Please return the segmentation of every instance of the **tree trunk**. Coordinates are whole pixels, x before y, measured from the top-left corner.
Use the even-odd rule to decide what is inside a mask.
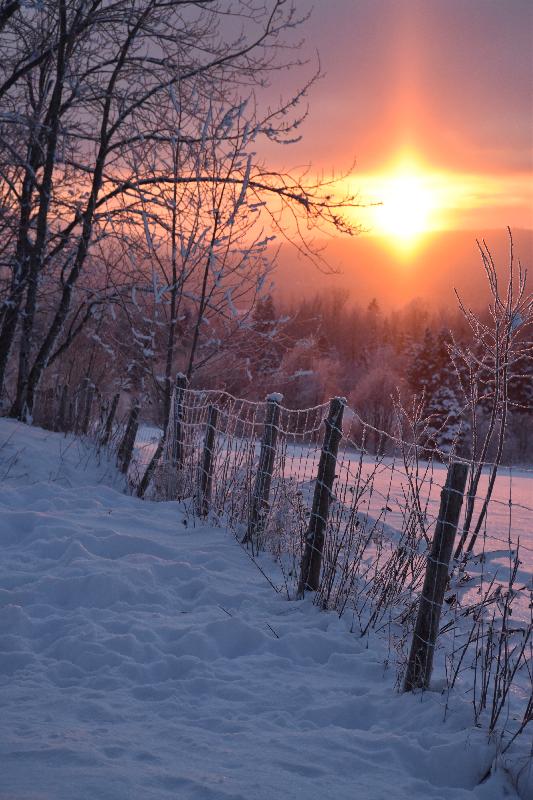
[[[19,365],[16,396],[10,415],[20,419],[24,416],[27,405],[30,413],[33,407],[33,392],[31,405],[27,404],[27,393],[34,324],[36,314],[39,276],[41,272],[48,233],[48,216],[53,190],[53,182],[61,114],[61,108],[66,68],[66,30],[67,24],[65,0],[59,0],[59,33],[62,44],[58,47],[54,89],[42,128],[47,132],[45,142],[46,154],[42,179],[39,186],[39,206],[36,224],[35,242],[30,252],[29,268],[25,312],[23,320],[22,334],[19,355]]]

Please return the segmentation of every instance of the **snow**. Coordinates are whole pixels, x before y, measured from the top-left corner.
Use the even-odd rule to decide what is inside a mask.
[[[506,773],[498,768],[481,784],[495,754],[483,731],[472,727],[469,699],[456,698],[444,720],[444,699],[437,687],[421,695],[399,695],[394,685],[394,671],[385,669],[388,654],[380,639],[361,639],[350,633],[350,619],[319,611],[310,601],[288,602],[274,591],[245,552],[226,530],[191,523],[178,503],[143,501],[124,493],[123,481],[110,464],[77,440],[0,419],[0,545],[2,549],[0,579],[0,799],[119,800],[130,798],[170,798],[182,800],[326,800],[418,800],[500,800],[517,796]]]
[[[277,392],[273,392],[273,393],[268,394],[265,399],[268,402],[274,402],[279,404],[282,403],[283,399],[283,394]]]

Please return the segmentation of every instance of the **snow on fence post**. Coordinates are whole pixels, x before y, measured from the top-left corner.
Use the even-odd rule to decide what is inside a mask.
[[[208,408],[206,427],[201,468],[200,467],[199,483],[198,506],[197,511],[200,516],[205,516],[208,514],[211,497],[214,454],[214,449],[218,411],[216,407],[210,404]]]
[[[84,410],[81,431],[82,435],[87,435],[89,428],[91,413],[95,391],[95,386],[88,378],[87,380],[85,394]]]
[[[127,474],[131,460],[135,441],[139,423],[139,402],[135,398],[128,420],[125,433],[119,448],[117,458],[119,470],[124,474]]]
[[[468,472],[468,465],[460,462],[452,462],[449,467],[445,485],[441,493],[440,508],[430,553],[428,557],[425,576],[403,689],[404,693],[419,688],[429,688],[434,652],[438,635],[441,611],[448,579],[450,561],[461,510]]]
[[[263,528],[265,513],[268,507],[270,490],[275,456],[281,406],[283,395],[275,392],[266,397],[266,409],[264,427],[259,460],[247,530],[242,542],[247,543],[254,541]]]
[[[68,385],[64,383],[61,389],[59,407],[55,422],[54,430],[58,432],[66,430],[66,419],[68,404]]]
[[[327,521],[331,500],[333,496],[332,490],[335,477],[335,472],[338,449],[342,434],[342,422],[346,399],[339,397],[331,399],[328,415],[325,421],[325,431],[314,492],[312,508],[306,537],[304,553],[302,559],[298,590],[298,597],[302,598],[306,590],[315,591],[319,589],[321,567]]]
[[[104,446],[108,445],[111,437],[113,426],[114,421],[120,397],[120,393],[119,392],[114,395],[107,418],[105,424],[103,435],[100,443]]]
[[[184,396],[188,383],[187,377],[182,373],[177,373],[175,381],[174,400],[174,434],[175,438],[173,451],[174,455],[173,466],[176,470],[180,470],[183,464],[184,451],[184,441],[182,421],[183,417],[183,406]]]

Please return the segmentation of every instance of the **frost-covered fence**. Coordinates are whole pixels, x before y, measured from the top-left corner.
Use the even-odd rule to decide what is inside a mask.
[[[394,437],[365,423],[353,409],[345,407],[324,541],[322,572],[319,591],[321,605],[341,610],[352,583],[357,584],[360,570],[365,573],[371,598],[367,604],[379,619],[381,603],[386,605],[392,596],[409,596],[411,586],[419,585],[424,563],[418,560],[429,547],[438,512],[440,494],[445,485],[448,465],[452,460],[470,466],[469,461],[401,436]],[[173,411],[146,497],[157,499],[179,499],[193,512],[198,508],[198,498],[202,493],[208,416],[216,411],[216,424],[208,441],[211,489],[207,510],[213,521],[231,528],[242,542],[253,521],[259,471],[265,428],[273,429],[267,418],[268,401],[256,403],[216,391],[201,391],[184,389],[181,403]],[[286,591],[293,596],[312,505],[329,408],[327,403],[308,409],[289,409],[278,403],[275,448],[266,447],[273,461],[266,471],[270,481],[268,502],[262,502],[261,521],[253,538],[255,547],[278,556]],[[478,553],[498,545],[503,553],[515,552],[521,540],[523,552],[532,552],[532,541],[522,541],[529,531],[530,495],[532,471],[503,466],[488,502]],[[152,456],[161,433],[142,425],[136,443],[137,470],[148,464],[147,455]],[[486,505],[490,464],[484,464],[473,511],[480,510]],[[361,565],[369,553],[373,554],[370,571]],[[389,586],[385,577],[389,570],[397,575]],[[176,447],[183,451],[177,468]],[[294,565],[287,561],[287,553],[294,553]]]
[[[472,470],[472,463],[452,453],[444,453],[408,435],[400,425],[396,437],[368,425],[354,410],[343,404],[342,424],[328,424],[329,403],[306,409],[286,409],[279,397],[255,403],[218,391],[199,391],[177,386],[166,428],[150,425],[141,408],[126,477],[131,490],[151,500],[179,500],[193,519],[199,516],[233,531],[240,542],[246,542],[273,584],[290,599],[301,595],[305,551],[320,555],[320,570],[310,593],[317,606],[351,616],[353,629],[362,636],[375,634],[389,637],[391,659],[397,666],[398,686],[429,685],[429,672],[418,682],[411,682],[406,672],[416,621],[430,600],[439,613],[430,619],[432,640],[418,632],[432,652],[433,674],[450,690],[461,684],[471,693],[476,720],[485,719],[491,732],[503,726],[514,734],[531,719],[532,592],[533,538],[533,470],[499,466],[497,480],[492,484],[493,464],[474,464],[480,475],[475,496],[467,496],[472,530],[480,529],[471,551],[465,546],[448,565],[431,575],[433,539],[439,518],[439,504],[451,462]],[[117,400],[103,401],[95,387],[87,434],[115,458],[128,443],[128,418],[133,400],[117,414]],[[69,397],[68,430],[80,429],[76,416],[86,418],[87,388],[81,387]],[[63,389],[46,396],[50,428],[56,426],[60,407],[66,405]],[[455,542],[463,540],[464,507]],[[331,432],[339,439],[332,449]],[[318,543],[313,533],[319,521]]]
[[[173,411],[146,497],[181,500],[193,518],[200,512],[214,523],[229,528],[259,556],[261,569],[286,597],[297,598],[306,545],[315,554],[316,541],[309,537],[313,518],[320,520],[320,571],[312,600],[321,607],[352,615],[354,630],[367,637],[371,632],[388,636],[398,673],[398,685],[429,686],[431,667],[450,689],[463,682],[472,695],[476,719],[487,718],[490,731],[503,727],[516,734],[531,716],[531,618],[533,543],[531,528],[533,472],[506,467],[500,468],[498,480],[490,492],[491,464],[481,465],[482,476],[474,503],[474,515],[483,513],[482,533],[472,553],[436,565],[434,534],[438,529],[441,494],[448,492],[447,475],[452,462],[465,478],[472,465],[455,454],[442,452],[400,434],[396,438],[365,423],[354,410],[342,404],[344,419],[341,426],[327,425],[329,404],[298,410],[284,408],[279,397],[257,404],[222,392],[185,390]],[[423,596],[439,613],[425,616],[432,634],[426,642],[426,672],[416,685],[405,676],[417,617],[424,614]],[[144,438],[135,443],[139,453],[150,444]],[[330,485],[325,479],[324,462],[329,460]],[[457,527],[460,541],[463,516],[452,524]],[[338,433],[338,441],[332,449],[330,431]],[[317,501],[317,486],[328,502]]]

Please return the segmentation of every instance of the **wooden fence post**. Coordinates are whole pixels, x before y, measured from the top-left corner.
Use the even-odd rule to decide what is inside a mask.
[[[218,411],[215,406],[209,405],[208,410],[203,452],[199,478],[199,490],[197,511],[200,516],[205,516],[208,514],[211,497],[213,468],[214,464],[214,449]]]
[[[85,394],[85,401],[81,431],[82,435],[87,435],[89,427],[92,408],[95,390],[94,384],[87,378],[87,382]]]
[[[171,409],[162,435],[159,440],[153,455],[145,471],[137,489],[137,497],[142,498],[149,486],[161,456],[168,436],[174,437],[174,447],[172,451],[172,465],[174,470],[179,470],[183,462],[183,430],[182,425],[184,392],[188,384],[186,376],[182,373],[177,373],[175,381],[174,403]]]
[[[441,493],[440,508],[430,553],[428,557],[425,576],[403,689],[404,692],[419,688],[429,688],[434,652],[438,635],[441,611],[448,579],[449,566],[461,510],[468,472],[468,464],[453,462],[449,467],[445,485]]]
[[[264,526],[264,518],[269,502],[269,497],[276,449],[282,398],[281,394],[275,393],[267,396],[266,401],[266,407],[265,420],[258,467],[254,489],[247,531],[242,541],[244,543],[253,542]]]
[[[67,432],[75,432],[76,411],[77,409],[76,400],[75,396],[71,396],[68,406],[68,411],[65,426]]]
[[[108,445],[111,437],[114,420],[116,413],[120,396],[119,392],[114,395],[107,418],[105,423],[104,432],[100,443],[104,446]]]
[[[327,521],[332,495],[338,449],[342,434],[342,424],[344,409],[347,401],[343,398],[338,397],[331,399],[328,415],[325,421],[325,432],[314,492],[312,508],[305,543],[304,553],[302,558],[298,592],[298,597],[303,597],[305,590],[314,591],[319,589],[321,567]]]
[[[117,458],[119,468],[122,473],[127,474],[132,457],[134,445],[139,423],[139,401],[136,399],[131,409],[127,424],[125,433],[119,448]]]
[[[78,386],[74,394],[74,418],[72,422],[72,429],[77,436],[79,436],[81,432],[81,428],[83,420],[83,400],[85,392],[86,380],[84,377],[82,384]]]
[[[59,407],[54,427],[55,431],[62,431],[66,430],[66,419],[68,404],[68,388],[67,384],[63,384],[61,389]]]
[[[174,437],[175,435],[173,454],[173,467],[177,470],[182,468],[184,456],[184,435],[182,423],[183,415],[183,406],[184,396],[188,383],[187,377],[182,373],[177,373],[175,381],[175,390],[173,411],[174,419],[169,421],[169,425],[174,423]]]
[[[165,439],[164,433],[159,440],[153,455],[146,469],[137,489],[137,497],[142,498],[147,490],[155,471],[163,450]]]

